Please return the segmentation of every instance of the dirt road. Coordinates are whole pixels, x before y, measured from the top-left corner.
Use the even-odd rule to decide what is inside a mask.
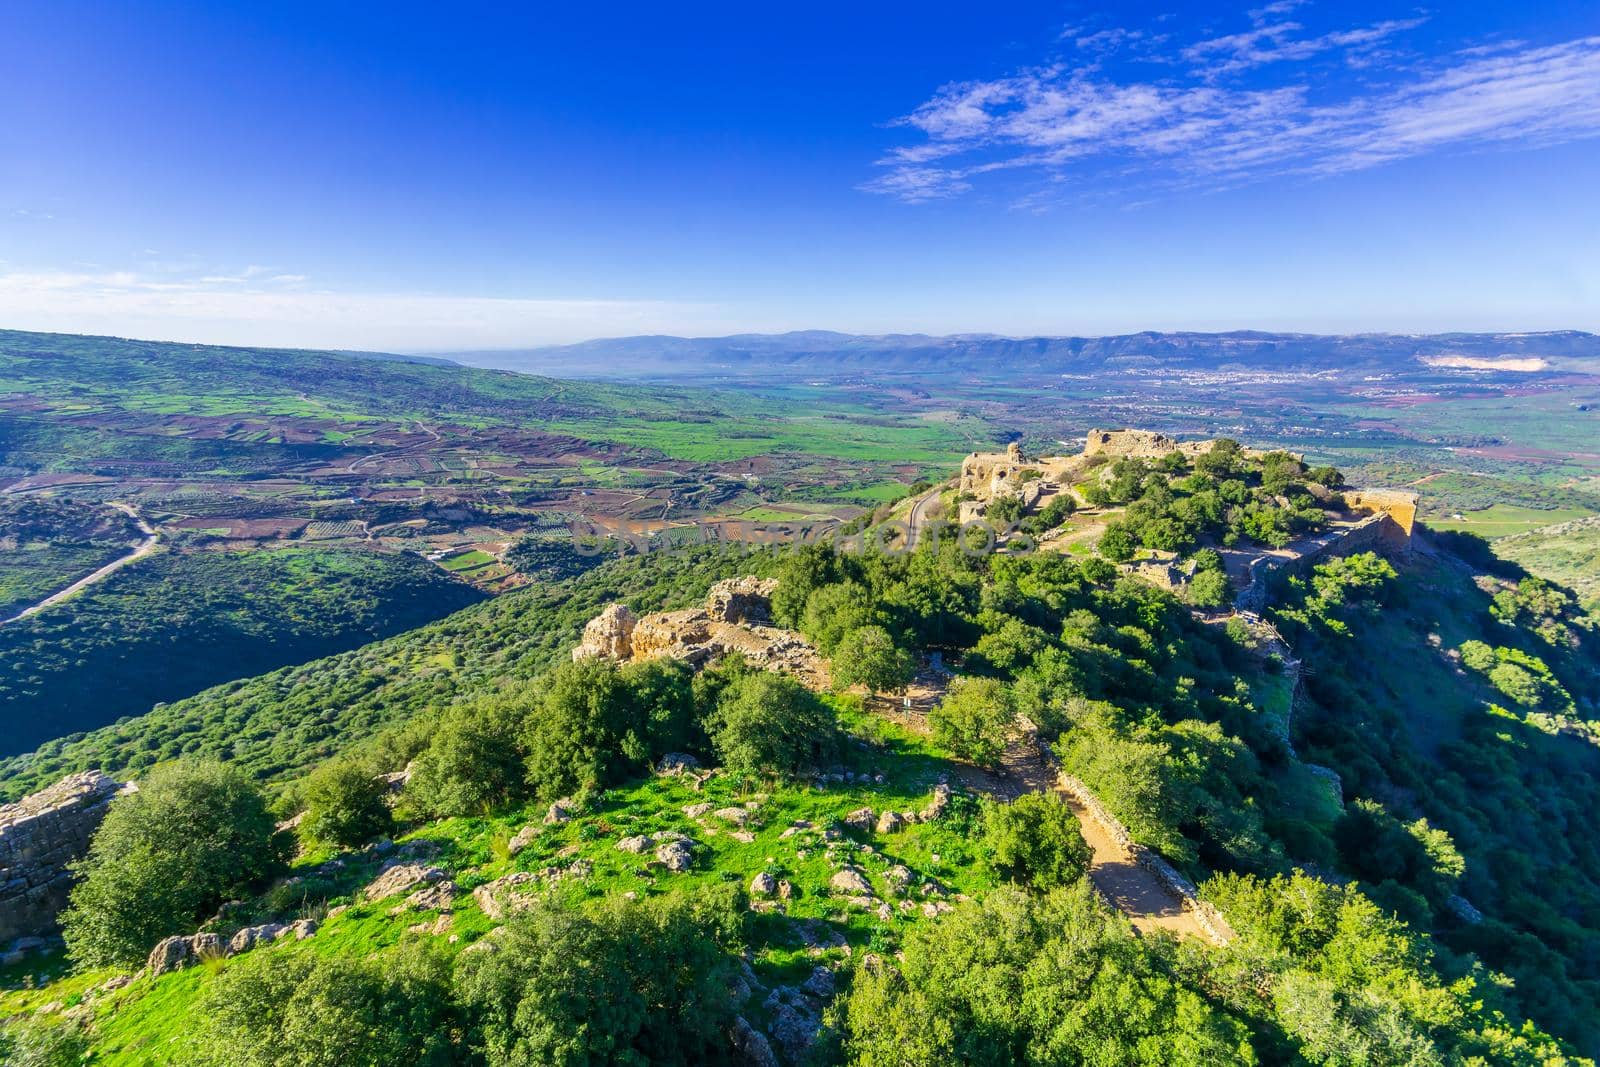
[[[1178,896],[1114,837],[1075,797],[1059,789],[1058,772],[1033,745],[1018,739],[1007,751],[1000,774],[963,764],[957,776],[963,786],[1001,800],[1013,800],[1027,792],[1060,791],[1078,818],[1083,836],[1093,852],[1089,875],[1092,883],[1110,903],[1126,915],[1141,934],[1165,929],[1180,937],[1193,937],[1210,943],[1211,936]],[[928,733],[926,714],[943,695],[943,682],[934,675],[924,675],[907,691],[912,707],[906,708],[898,697],[880,700],[875,710],[917,733]]]
[[[123,567],[145,557],[155,550],[159,541],[158,533],[129,505],[119,502],[111,502],[110,506],[117,508],[132,517],[145,535],[144,539],[127,554],[103,566],[59,591],[5,620],[0,620],[0,626],[25,618],[62,601],[101,581]]]

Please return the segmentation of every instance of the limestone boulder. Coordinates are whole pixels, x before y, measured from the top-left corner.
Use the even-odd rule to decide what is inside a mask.
[[[400,894],[412,892],[422,886],[443,880],[447,874],[440,868],[417,863],[394,863],[383,870],[378,877],[363,890],[364,898],[373,901]]]

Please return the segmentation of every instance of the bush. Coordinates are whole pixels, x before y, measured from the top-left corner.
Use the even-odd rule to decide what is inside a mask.
[[[903,961],[860,968],[835,1020],[843,1027],[847,1061],[865,1067],[937,1067],[944,1064],[1195,1064],[1255,1062],[1245,1027],[1164,971],[1156,946],[1128,933],[1124,924],[1109,914],[1085,882],[1033,898],[1009,887],[996,888],[981,901],[963,905],[937,923],[918,925],[907,935]]]
[[[141,781],[139,791],[113,801],[85,859],[74,867],[82,877],[61,920],[71,957],[84,966],[139,963],[161,938],[190,932],[221,904],[285,869],[291,843],[289,835],[276,832],[274,818],[261,791],[238,770],[217,763],[178,763],[156,768]]]
[[[964,677],[955,679],[943,700],[930,712],[929,721],[935,740],[959,757],[982,766],[995,767],[999,765],[1016,719],[1016,713],[1009,689],[995,679]]]
[[[1201,608],[1219,608],[1228,603],[1230,591],[1229,583],[1225,573],[1217,570],[1201,570],[1195,574],[1188,587],[1188,598],[1191,603]]]
[[[206,985],[197,1010],[192,1013],[194,1056],[199,1063],[219,1067],[416,1067],[456,1063],[461,1030],[452,1004],[449,960],[440,950],[416,941],[402,950],[370,958],[322,957],[307,953],[255,952],[232,962]]]
[[[1076,816],[1063,797],[1055,793],[1028,793],[1009,804],[991,806],[986,809],[984,842],[990,865],[1002,878],[1042,892],[1074,883],[1086,872],[1092,860],[1092,851],[1084,839]]]
[[[565,909],[547,898],[514,916],[494,939],[492,949],[462,956],[457,973],[458,996],[473,1018],[472,1045],[482,1049],[490,1066],[545,1064],[694,1064],[731,1062],[726,1032],[735,1011],[728,992],[737,967],[727,950],[738,944],[738,893],[735,886],[696,897],[675,896],[643,902],[609,901],[592,914]]]
[[[849,633],[835,650],[831,663],[833,683],[840,688],[861,684],[871,693],[900,689],[910,681],[914,673],[914,661],[909,653],[897,647],[889,633],[880,626],[864,626]]]
[[[310,841],[325,845],[352,848],[391,832],[394,824],[386,799],[387,785],[369,766],[351,758],[338,758],[324,763],[309,777],[304,790],[305,814],[300,826],[301,833]]]
[[[621,666],[604,659],[585,659],[560,666],[545,677],[536,715],[529,720],[527,748],[528,780],[541,798],[552,799],[578,791],[601,788],[649,766],[653,759],[669,751],[704,751],[704,739],[696,717],[692,669],[677,660],[662,658]]]
[[[521,738],[523,717],[528,698],[524,689],[508,695],[457,704],[447,709],[426,749],[418,756],[404,797],[419,812],[436,817],[478,815],[516,799],[523,794],[524,772]]]
[[[834,757],[838,746],[838,727],[834,710],[799,682],[789,676],[758,671],[747,673],[730,683],[721,694],[707,724],[713,749],[724,767],[738,773],[794,773],[817,766]]]
[[[15,1019],[6,1021],[4,1029],[0,1029],[0,1063],[10,1067],[77,1067],[85,1061],[90,1051],[88,1039],[81,1027],[74,1023],[49,1023]]]

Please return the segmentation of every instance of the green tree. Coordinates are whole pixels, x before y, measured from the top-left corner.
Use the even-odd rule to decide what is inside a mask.
[[[417,758],[404,797],[417,811],[437,817],[479,815],[524,795],[523,749],[521,742],[524,714],[530,696],[524,688],[504,695],[460,703],[446,709],[426,749]]]
[[[679,1065],[728,1063],[732,1059],[726,1032],[735,1011],[727,991],[737,970],[729,949],[737,946],[737,887],[730,891],[693,898],[680,896],[637,902],[612,899],[591,913],[568,909],[547,898],[517,914],[497,933],[491,950],[463,955],[457,971],[457,990],[473,1021],[473,1046],[481,1048],[490,1067],[532,1067],[536,1065]]]
[[[963,905],[937,923],[919,925],[907,934],[900,964],[883,963],[858,970],[849,997],[833,1017],[843,1031],[847,1061],[868,1067],[962,1063],[990,1067],[1018,1064],[1081,1065],[1170,1065],[1249,1064],[1257,1062],[1245,1026],[1172,977],[1154,946],[1130,935],[1123,921],[1108,914],[1086,882],[1033,897],[1008,886],[993,890],[981,901]]]
[[[1188,585],[1188,598],[1191,603],[1201,608],[1219,608],[1228,603],[1230,591],[1227,575],[1221,570],[1199,570]]]
[[[806,687],[788,675],[757,671],[735,679],[721,694],[707,721],[711,744],[723,766],[735,772],[792,774],[820,765],[835,755],[838,745],[838,727],[834,710]]]
[[[363,761],[345,757],[326,761],[309,777],[304,791],[305,811],[299,830],[308,840],[325,845],[350,848],[392,832],[393,818],[386,800],[387,786]]]
[[[138,792],[114,799],[86,857],[74,867],[81,877],[61,918],[69,953],[80,965],[95,966],[141,962],[157,942],[170,935],[190,932],[223,901],[237,897],[285,868],[291,844],[290,835],[275,830],[275,820],[261,791],[237,769],[212,763],[175,763],[156,768],[141,780]]]
[[[930,712],[929,721],[935,740],[961,758],[982,766],[998,767],[1017,718],[1014,704],[1008,688],[996,679],[963,677],[955,679],[943,700]]]
[[[842,689],[861,684],[872,694],[900,689],[908,683],[914,675],[915,663],[910,653],[898,648],[889,633],[880,626],[865,626],[852,631],[836,647],[831,662],[833,683]]]
[[[885,619],[876,599],[867,587],[854,581],[819,587],[808,598],[799,629],[825,655],[831,655],[849,633],[866,626],[881,626]]]
[[[1026,793],[1009,804],[996,804],[986,807],[984,842],[988,862],[1003,878],[1038,891],[1045,891],[1074,883],[1086,872],[1092,860],[1092,851],[1084,839],[1076,815],[1060,794],[1052,793]]]
[[[1107,525],[1097,544],[1097,550],[1102,557],[1112,562],[1125,562],[1133,558],[1136,547],[1136,542],[1126,525],[1118,521]]]
[[[361,959],[300,953],[254,952],[231,963],[202,987],[202,995],[193,1014],[192,1049],[197,1063],[221,1067],[440,1067],[461,1061],[461,1028],[452,998],[450,962],[446,954],[426,942],[414,942],[404,948]]]

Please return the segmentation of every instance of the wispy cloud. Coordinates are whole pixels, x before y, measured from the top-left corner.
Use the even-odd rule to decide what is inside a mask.
[[[1214,78],[1272,63],[1303,60],[1331,51],[1345,51],[1358,61],[1361,55],[1389,37],[1422,25],[1427,19],[1419,17],[1405,20],[1387,20],[1369,26],[1304,37],[1302,24],[1292,21],[1258,26],[1246,32],[1200,41],[1184,49],[1181,54],[1184,59],[1200,67],[1205,77]]]
[[[895,125],[924,135],[920,142],[893,149],[878,162],[884,171],[862,188],[912,202],[954,197],[979,187],[979,176],[1001,170],[1028,170],[1057,179],[1086,179],[1111,172],[1132,189],[1172,186],[1220,186],[1282,174],[1333,175],[1443,149],[1556,144],[1600,135],[1600,35],[1537,48],[1517,41],[1457,52],[1427,64],[1413,64],[1376,86],[1363,82],[1337,94],[1295,78],[1273,87],[1242,88],[1216,79],[1218,66],[1290,63],[1313,55],[1365,47],[1399,32],[1413,22],[1391,22],[1307,38],[1277,22],[1229,37],[1207,39],[1183,52],[1202,63],[1189,77],[1163,80],[1116,80],[1095,67],[1062,62],[996,79],[948,84]],[[1256,13],[1273,16],[1287,9],[1282,1]]]
[[[757,324],[737,321],[721,306],[666,301],[490,298],[423,293],[340,292],[308,287],[303,275],[252,268],[180,277],[149,271],[15,271],[0,274],[0,326],[18,329],[107,334],[223,344],[380,349],[412,351],[557,343],[593,337],[662,332],[731,333]]]

